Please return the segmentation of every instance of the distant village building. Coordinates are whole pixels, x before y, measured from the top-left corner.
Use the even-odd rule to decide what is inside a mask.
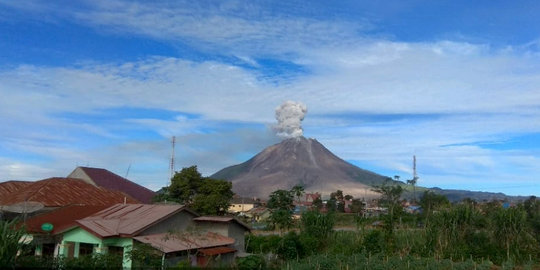
[[[248,211],[252,209],[257,205],[259,204],[259,202],[253,198],[235,197],[231,200],[229,208],[228,207],[228,212],[235,213],[244,212]]]

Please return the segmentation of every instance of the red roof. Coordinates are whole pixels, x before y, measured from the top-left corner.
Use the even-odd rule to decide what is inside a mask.
[[[135,183],[125,178],[111,172],[105,169],[99,168],[83,167],[79,167],[95,184],[95,185],[109,189],[123,192],[129,195],[143,203],[151,203],[155,193],[151,190]]]
[[[235,244],[235,239],[217,234],[218,233],[208,232],[205,234],[196,234],[192,233],[178,234],[172,234],[166,233],[133,237],[138,241],[152,245],[155,248],[165,253],[204,248],[210,248]],[[232,252],[237,251],[232,248]]]
[[[101,238],[112,237],[128,237],[136,235],[145,229],[181,211],[185,210],[196,216],[198,216],[182,205],[160,205],[138,204],[117,204],[92,215],[76,221],[80,226]]]
[[[6,196],[0,197],[0,205],[10,205],[26,201],[30,202],[38,202],[42,204],[46,207],[58,207],[77,204],[78,205],[103,205],[107,206],[124,202],[124,200],[129,203],[135,203],[139,202],[128,195],[121,192],[108,190],[104,188],[97,187],[77,179],[55,177],[34,182]]]
[[[102,210],[108,206],[87,206],[73,205],[71,206],[63,207],[47,213],[32,217],[25,222],[25,225],[28,232],[35,233],[48,233],[41,229],[42,224],[49,223],[53,225],[53,230],[49,233],[53,234],[58,234],[77,226],[76,220],[83,218]]]
[[[8,181],[0,183],[0,198],[3,198],[29,185],[33,183],[32,182],[26,181],[15,181],[11,180],[13,181]]]

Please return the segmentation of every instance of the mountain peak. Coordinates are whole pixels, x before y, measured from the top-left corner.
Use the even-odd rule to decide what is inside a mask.
[[[300,137],[290,138],[265,149],[246,162],[225,168],[211,176],[233,182],[233,191],[242,196],[253,196],[265,198],[272,192],[278,189],[289,189],[296,185],[303,185],[306,191],[311,192],[330,193],[339,189],[356,197],[372,197],[373,193],[369,185],[382,183],[386,178],[380,175],[359,168],[341,159],[335,155],[315,139]]]

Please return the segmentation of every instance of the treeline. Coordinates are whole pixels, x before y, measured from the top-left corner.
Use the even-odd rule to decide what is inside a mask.
[[[540,250],[540,201],[533,197],[521,203],[508,207],[499,202],[477,203],[472,200],[467,200],[451,205],[444,196],[425,191],[419,202],[423,209],[422,213],[410,214],[405,212],[400,201],[401,188],[397,186],[383,186],[378,189],[382,195],[380,203],[388,209],[387,213],[375,219],[356,216],[356,228],[351,231],[334,231],[332,226],[341,214],[332,211],[325,213],[314,210],[303,213],[300,221],[292,225],[293,230],[283,235],[251,236],[246,240],[248,252],[259,254],[258,260],[266,266],[289,269],[490,269],[490,267],[510,269],[518,265],[520,270],[532,267],[539,270]]]

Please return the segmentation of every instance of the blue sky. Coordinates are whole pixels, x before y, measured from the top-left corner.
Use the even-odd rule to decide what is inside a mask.
[[[288,100],[305,103],[309,109],[303,124],[305,136],[315,138],[340,157],[377,173],[409,179],[412,173],[412,156],[417,155],[420,186],[502,192],[514,195],[540,195],[540,25],[540,4],[535,1],[132,1],[0,1],[0,180],[36,180],[54,176],[65,176],[78,165],[102,167],[124,176],[129,171],[128,178],[155,190],[167,184],[171,136],[177,136],[176,168],[195,165],[207,176],[224,167],[242,162],[269,145],[279,142],[272,129],[276,107]]]

